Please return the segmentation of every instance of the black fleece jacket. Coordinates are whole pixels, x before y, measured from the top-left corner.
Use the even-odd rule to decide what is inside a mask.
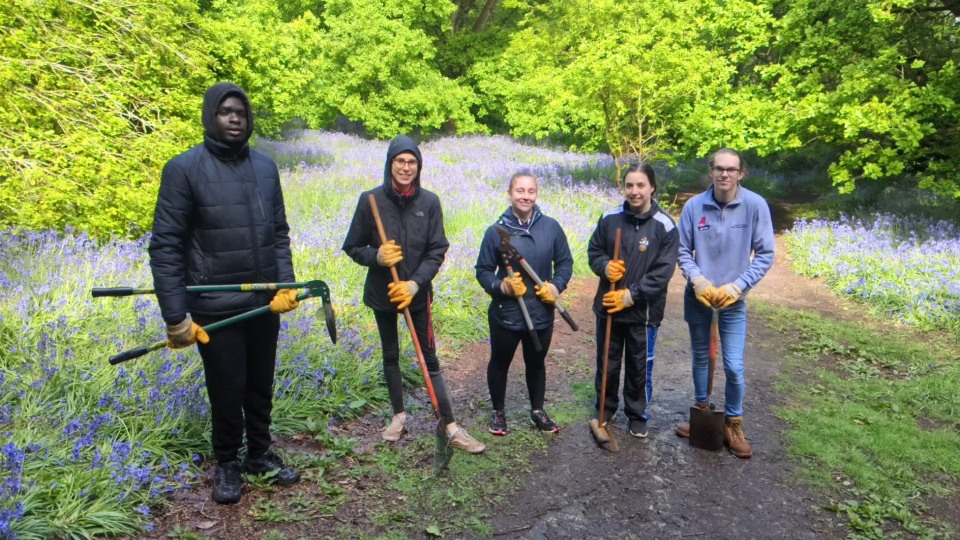
[[[437,195],[421,187],[420,180],[423,167],[422,155],[416,143],[407,136],[401,135],[393,139],[388,148],[382,185],[361,194],[342,248],[351,259],[368,268],[363,295],[363,304],[377,311],[396,311],[395,305],[389,302],[387,285],[393,281],[389,268],[377,264],[377,253],[381,243],[368,199],[370,194],[374,195],[388,240],[394,240],[401,248],[403,259],[396,267],[401,280],[417,282],[419,289],[409,309],[414,310],[423,309],[432,295],[432,282],[444,260],[449,244],[445,235],[441,205]],[[419,164],[412,194],[402,197],[393,187],[391,181],[391,162],[398,155],[406,152],[415,156]]]
[[[289,231],[277,167],[270,157],[249,148],[247,142],[253,130],[253,117],[249,100],[241,88],[230,83],[219,83],[206,90],[201,118],[205,129],[204,142],[170,160],[163,169],[149,246],[150,262],[156,293],[164,321],[177,324],[189,313],[216,317],[233,315],[268,304],[273,295],[269,292],[187,293],[185,286],[263,282],[295,282],[290,246]],[[239,97],[247,107],[247,136],[240,144],[230,145],[218,138],[215,123],[217,110],[222,102],[230,96]]]
[[[626,263],[626,272],[621,281],[617,283],[617,289],[629,287],[635,305],[613,315],[615,322],[642,323],[658,327],[663,318],[667,286],[675,271],[679,247],[679,234],[674,220],[653,201],[652,208],[644,214],[631,213],[627,203],[605,213],[600,219],[597,226],[588,243],[588,261],[592,271],[600,277],[594,301],[594,312],[599,317],[606,317],[607,313],[602,305],[602,298],[610,289],[610,283],[605,276],[606,265],[613,257],[616,229],[621,227],[622,233],[620,258]]]

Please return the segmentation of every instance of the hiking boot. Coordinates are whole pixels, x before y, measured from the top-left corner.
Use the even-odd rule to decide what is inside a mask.
[[[219,463],[214,471],[214,486],[212,492],[212,497],[214,501],[220,504],[232,504],[240,501],[243,482],[241,471],[241,466],[239,462],[235,460],[223,463]]]
[[[675,430],[675,434],[679,437],[684,438],[689,438],[690,434],[690,426],[689,422],[684,422],[677,426]],[[694,407],[704,410],[714,410],[714,405],[703,402],[696,402]]]
[[[405,424],[407,419],[406,415],[401,416],[397,415],[394,415],[389,425],[382,433],[382,437],[385,441],[392,442],[398,441],[407,430]]]
[[[449,435],[449,444],[458,449],[471,454],[477,454],[483,452],[485,449],[485,445],[471,437],[462,427],[458,427],[456,431],[451,435]]]
[[[629,431],[630,435],[640,438],[646,438],[648,434],[647,425],[646,421],[642,419],[631,419],[629,423]]]
[[[553,421],[549,417],[545,411],[541,410],[532,410],[530,417],[532,423],[538,430],[553,433],[559,433],[559,426]]]
[[[507,429],[507,424],[504,411],[498,410],[499,411],[494,411],[493,416],[488,428],[489,432],[497,436],[502,436],[506,435]]]
[[[256,458],[248,457],[244,462],[244,471],[251,474],[261,475],[262,474],[275,473],[275,482],[281,486],[290,486],[295,484],[300,481],[300,476],[298,472],[291,468],[286,466],[281,457],[272,451],[269,450],[261,456]]]
[[[742,416],[736,417],[728,417],[725,419],[724,438],[724,443],[729,447],[729,451],[736,457],[743,459],[749,459],[752,455],[752,449],[745,437],[743,429]]]

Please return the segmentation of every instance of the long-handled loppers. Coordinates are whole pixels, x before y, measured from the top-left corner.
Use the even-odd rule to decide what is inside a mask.
[[[507,231],[500,227],[494,227],[501,238],[500,249],[505,259],[509,257],[518,260],[521,266],[529,275],[539,287],[543,287],[544,283],[518,250],[510,243],[510,236]],[[563,319],[568,323],[572,330],[577,331],[579,328],[570,315],[558,301],[554,305]]]
[[[434,476],[440,476],[450,463],[454,449],[450,443],[450,438],[447,433],[445,424],[440,413],[438,400],[432,383],[410,311],[408,307],[403,310],[404,316],[415,350],[419,366],[425,381],[425,385],[437,420],[434,472]],[[385,244],[388,240],[374,195],[370,193],[369,201],[381,243]],[[400,282],[398,271],[395,267],[390,267],[392,278],[394,283]]]
[[[595,438],[602,448],[614,453],[619,451],[618,443],[611,433],[605,426],[605,400],[609,361],[609,352],[612,330],[612,315],[607,314],[604,342],[604,353],[602,365],[602,372],[599,402],[599,411],[598,418],[590,420],[590,428]],[[619,259],[622,231],[619,227],[616,231],[613,259]],[[616,282],[610,284],[610,291],[616,291]]]
[[[323,280],[313,280],[305,282],[265,283],[253,283],[247,284],[186,286],[187,291],[191,293],[218,292],[242,292],[269,291],[285,289],[307,289],[307,296],[298,296],[298,300],[302,298],[321,298],[327,330],[332,342],[336,345],[337,339],[336,321],[330,297],[329,287]],[[151,288],[117,287],[109,288],[92,288],[92,297],[117,297],[146,294],[152,294],[156,291]],[[128,357],[124,355],[143,349],[143,347],[111,357],[111,364],[117,363],[131,359],[162,347],[154,343],[147,346],[143,353]],[[232,324],[250,317],[250,313],[260,314],[266,312],[256,310],[209,325],[203,329],[209,331],[229,325],[223,324],[228,321]],[[113,361],[113,359],[121,356],[125,357],[121,360]]]

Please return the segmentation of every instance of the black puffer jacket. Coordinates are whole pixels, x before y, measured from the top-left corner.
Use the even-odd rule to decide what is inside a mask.
[[[253,118],[248,98],[240,87],[229,83],[217,83],[205,93],[202,117],[205,133],[205,142],[170,160],[163,169],[149,248],[150,260],[156,293],[164,320],[171,324],[182,321],[187,313],[218,317],[236,314],[268,304],[273,293],[238,292],[187,294],[187,285],[234,284],[260,282],[295,282],[284,203],[276,165],[270,157],[249,148],[247,141],[253,130]],[[247,107],[248,133],[242,144],[231,146],[217,138],[215,124],[216,112],[222,102],[229,96],[240,97]]]
[[[416,143],[408,137],[401,135],[392,140],[388,148],[382,185],[362,193],[342,247],[343,251],[357,263],[369,268],[366,278],[363,295],[363,303],[376,311],[396,311],[395,305],[389,302],[387,285],[393,281],[389,268],[377,264],[377,252],[381,244],[368,198],[370,194],[374,195],[388,240],[394,240],[400,245],[403,259],[396,267],[401,280],[417,282],[419,289],[409,309],[414,310],[424,309],[432,295],[432,281],[442,265],[449,243],[445,236],[440,200],[435,194],[422,188],[419,182],[423,167],[422,155]],[[420,164],[414,182],[414,190],[410,196],[401,197],[391,185],[391,162],[398,155],[405,152],[412,153]]]
[[[662,320],[668,283],[675,272],[679,246],[679,233],[673,219],[660,209],[659,205],[653,200],[652,209],[643,214],[630,213],[626,202],[602,216],[588,243],[588,261],[591,268],[600,278],[594,301],[594,312],[600,317],[607,317],[601,299],[610,289],[610,283],[605,276],[606,265],[613,258],[616,228],[622,228],[620,259],[626,262],[626,272],[622,280],[616,284],[618,289],[629,287],[634,302],[633,306],[613,315],[614,322],[643,323],[652,326],[658,326]]]

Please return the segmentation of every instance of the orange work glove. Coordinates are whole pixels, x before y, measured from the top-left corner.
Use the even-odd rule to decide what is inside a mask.
[[[605,277],[612,283],[619,281],[623,278],[626,269],[624,261],[619,259],[611,259],[608,263],[605,269]]]
[[[270,308],[270,311],[277,314],[289,312],[298,307],[299,303],[296,299],[297,293],[296,289],[282,289],[277,292],[269,304]]]
[[[544,282],[544,286],[535,285],[535,291],[537,296],[541,302],[547,305],[554,305],[559,295],[558,289],[550,282]]]
[[[701,275],[696,277],[691,280],[691,285],[693,286],[696,298],[707,307],[710,308],[714,307],[717,297],[718,290],[708,279]]]
[[[527,288],[522,279],[521,274],[514,274],[513,278],[508,277],[503,280],[500,287],[501,291],[504,295],[515,297],[521,297],[525,295]]]
[[[377,254],[377,262],[382,266],[391,267],[403,260],[401,247],[393,240],[390,240],[379,247]]]
[[[739,286],[733,283],[729,283],[718,288],[714,298],[716,305],[719,309],[724,309],[736,303],[742,296],[742,291]]]
[[[607,308],[607,314],[613,314],[624,310],[634,305],[632,295],[628,289],[622,289],[620,290],[611,291],[604,294],[602,303],[605,308]]]
[[[189,313],[184,320],[176,324],[167,324],[167,347],[174,349],[183,348],[194,344],[198,341],[203,344],[209,343],[210,339],[207,333],[200,326],[193,322]]]
[[[395,282],[388,284],[388,295],[391,303],[397,304],[397,310],[402,311],[410,305],[419,288],[415,281],[407,281]]]

